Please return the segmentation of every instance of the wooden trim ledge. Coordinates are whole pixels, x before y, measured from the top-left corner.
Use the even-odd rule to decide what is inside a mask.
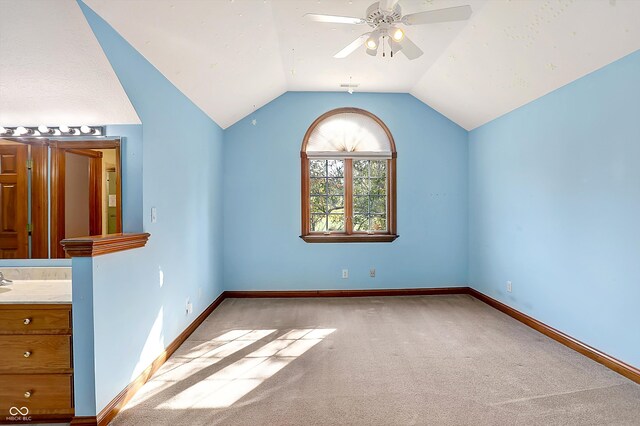
[[[97,424],[97,420],[96,416],[74,416],[70,423],[70,426],[96,426]]]
[[[400,236],[396,234],[350,234],[348,235],[344,234],[310,234],[306,235],[301,235],[300,238],[308,243],[363,243],[386,242],[393,242]]]
[[[119,233],[113,234],[72,238],[62,240],[61,244],[66,252],[71,257],[93,257],[106,254],[138,248],[144,247],[150,237],[150,233]]]
[[[442,288],[416,288],[394,289],[364,289],[342,290],[298,290],[276,291],[224,291],[225,298],[299,298],[322,297],[365,297],[388,296],[407,296],[430,295],[439,295],[468,294],[469,287],[446,287]]]

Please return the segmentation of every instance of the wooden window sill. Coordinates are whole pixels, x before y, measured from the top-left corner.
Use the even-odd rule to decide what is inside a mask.
[[[106,254],[138,248],[144,247],[150,237],[150,233],[120,233],[105,235],[71,238],[60,241],[66,252],[70,257],[93,257]]]
[[[399,235],[381,234],[352,234],[348,235],[344,234],[333,234],[329,235],[319,234],[313,234],[309,235],[304,235],[299,237],[308,243],[377,243],[392,242],[399,237]]]

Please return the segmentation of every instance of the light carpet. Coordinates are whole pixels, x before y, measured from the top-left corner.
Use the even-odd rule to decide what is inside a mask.
[[[401,425],[409,424],[460,425],[640,425],[640,386],[467,295],[435,296],[284,299],[226,299],[163,366],[114,420],[113,425]]]

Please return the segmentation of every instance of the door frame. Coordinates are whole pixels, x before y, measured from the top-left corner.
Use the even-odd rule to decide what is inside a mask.
[[[65,258],[66,254],[60,242],[65,239],[65,156],[67,152],[87,156],[91,159],[90,164],[90,205],[95,214],[90,217],[90,226],[91,234],[102,226],[102,153],[97,153],[92,149],[115,149],[116,157],[116,213],[117,217],[116,226],[116,233],[122,233],[121,172],[121,147],[120,140],[61,141],[49,140],[51,151],[51,258]],[[99,192],[100,196],[96,196]]]
[[[47,141],[30,141],[28,142],[22,142],[30,145],[31,159],[32,163],[31,174],[31,259],[49,259],[49,236],[48,229],[49,225],[48,198],[48,145]]]

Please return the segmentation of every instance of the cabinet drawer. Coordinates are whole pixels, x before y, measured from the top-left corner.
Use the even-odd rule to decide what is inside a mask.
[[[29,372],[71,372],[71,336],[65,335],[13,335],[9,336],[0,336],[0,346],[2,353],[0,361],[0,373]]]
[[[14,309],[15,304],[10,307],[0,305],[0,334],[17,334],[40,333],[69,333],[72,327],[71,320],[71,312],[70,307],[51,309],[36,306],[33,308],[22,308]]]
[[[12,407],[28,407],[29,415],[38,414],[63,414],[71,412],[73,406],[71,393],[72,387],[72,376],[68,374],[60,374],[58,375],[0,375],[0,418],[4,418]]]

